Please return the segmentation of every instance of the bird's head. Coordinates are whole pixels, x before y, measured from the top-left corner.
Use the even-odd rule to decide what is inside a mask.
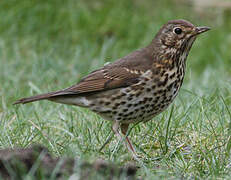
[[[207,27],[197,27],[195,26],[191,23],[185,20],[173,20],[171,21],[170,21],[161,28],[157,35],[158,38],[162,46],[165,46],[170,48],[181,49],[184,44],[185,43],[189,43],[192,38],[194,41],[197,36],[198,35],[209,30],[211,28]]]
[[[159,52],[168,53],[176,54],[178,52],[189,54],[188,53],[193,43],[198,35],[209,30],[211,28],[207,27],[197,27],[195,26],[191,23],[185,20],[173,20],[171,21],[170,21],[166,24],[162,26],[162,27],[159,31],[154,39],[152,45],[154,42],[154,46],[158,47],[159,51]]]

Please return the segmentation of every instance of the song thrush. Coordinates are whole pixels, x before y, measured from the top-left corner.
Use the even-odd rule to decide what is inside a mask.
[[[112,128],[116,135],[122,138],[119,128],[121,128],[122,134],[126,134],[129,124],[137,122],[145,122],[151,119],[168,107],[177,95],[183,81],[185,72],[186,59],[193,43],[198,35],[209,30],[209,27],[197,27],[185,20],[172,20],[163,26],[156,35],[150,44],[144,48],[137,50],[118,60],[92,72],[75,85],[65,89],[57,91],[39,95],[21,99],[13,104],[27,103],[40,100],[48,100],[60,103],[79,106],[91,109],[105,119],[113,122]],[[133,154],[136,157],[134,149],[128,137],[126,137],[127,147]]]

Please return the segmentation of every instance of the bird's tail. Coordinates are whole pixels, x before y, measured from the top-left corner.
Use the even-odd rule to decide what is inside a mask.
[[[20,99],[15,102],[14,101],[14,105],[19,104],[24,104],[36,101],[43,100],[50,98],[52,95],[51,93],[45,93],[47,94],[42,94],[38,95],[25,98]]]
[[[38,95],[25,98],[20,99],[13,103],[14,105],[19,104],[24,104],[36,101],[45,100],[51,100],[57,97],[68,95],[72,95],[74,94],[73,92],[65,91],[61,90],[63,91],[59,91],[47,93]]]

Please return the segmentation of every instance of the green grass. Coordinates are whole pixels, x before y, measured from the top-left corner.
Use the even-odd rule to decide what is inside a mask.
[[[231,17],[226,13],[222,14],[220,10],[209,9],[203,14],[196,13],[191,6],[175,1],[143,1],[104,0],[100,1],[86,0],[75,1],[71,0],[64,1],[58,0],[40,1],[20,0],[0,1],[0,127],[0,148],[15,147],[27,147],[35,143],[39,143],[45,146],[57,156],[77,156],[84,160],[94,161],[95,159],[102,158],[123,165],[132,160],[130,156],[121,144],[116,150],[117,142],[115,138],[101,153],[97,152],[111,132],[111,124],[88,110],[44,101],[21,106],[13,106],[12,103],[18,98],[64,88],[78,82],[79,79],[91,71],[132,51],[149,43],[162,24],[171,19],[183,18],[189,20],[195,24],[211,26],[212,30],[198,38],[193,47],[188,58],[186,76],[182,89],[173,104],[164,112],[146,124],[141,123],[133,128],[129,136],[135,144],[137,151],[148,159],[141,159],[138,175],[150,179],[203,179],[207,178],[212,179],[217,177],[230,179],[231,173],[230,167],[231,133],[231,59],[230,55],[231,39],[230,35],[231,27]]]

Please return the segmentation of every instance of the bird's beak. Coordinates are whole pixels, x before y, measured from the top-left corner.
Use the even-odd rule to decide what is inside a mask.
[[[211,29],[212,28],[208,27],[204,26],[205,27],[196,27],[195,34],[196,32],[196,35],[203,33]]]

